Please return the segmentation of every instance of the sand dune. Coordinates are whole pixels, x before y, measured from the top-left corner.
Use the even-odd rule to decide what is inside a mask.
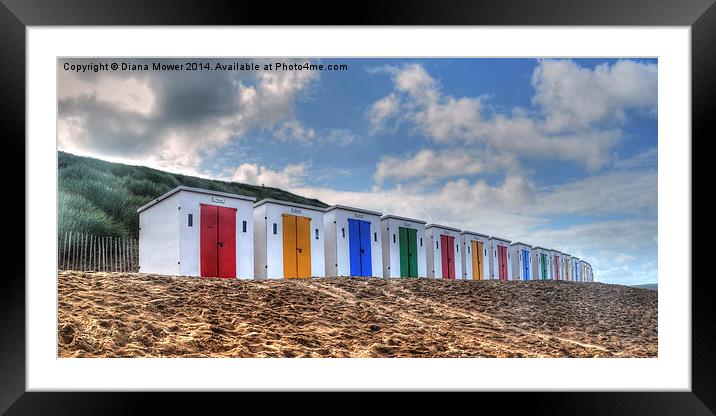
[[[450,281],[419,279],[372,279],[324,278],[307,280],[249,281],[206,279],[122,273],[59,272],[58,353],[59,357],[657,357],[657,291],[597,283],[543,282]]]

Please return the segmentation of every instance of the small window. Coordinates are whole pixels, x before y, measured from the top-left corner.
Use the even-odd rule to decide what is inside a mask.
[[[317,229],[315,229],[315,239],[318,240],[319,238],[319,230]]]
[[[423,244],[423,240],[424,239],[420,238],[420,245],[422,248]]]
[[[273,223],[273,234],[276,235],[277,233],[277,224],[275,223]]]
[[[396,237],[394,233],[393,235],[393,242],[395,245],[396,241]]]
[[[456,252],[459,252],[459,245],[456,245]]]
[[[468,253],[469,255],[470,253],[470,246],[467,247]]]
[[[193,226],[193,214],[188,214],[188,226],[191,227]]]
[[[345,228],[342,228],[342,237],[345,238]]]
[[[243,220],[245,221],[242,221],[242,232],[246,233],[247,231],[247,221]]]
[[[436,241],[436,248],[439,248],[439,243],[440,242]]]
[[[374,232],[374,241],[377,242],[377,232]]]

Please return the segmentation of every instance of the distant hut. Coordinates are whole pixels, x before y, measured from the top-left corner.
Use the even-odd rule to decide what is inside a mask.
[[[505,239],[498,237],[492,236],[489,241],[490,243],[490,279],[496,279],[505,281],[510,280],[512,266],[511,266],[509,250],[510,240]]]
[[[427,269],[428,277],[454,280],[463,278],[462,268],[462,264],[460,260],[460,243],[459,238],[461,229],[435,224],[428,224],[425,228],[426,237],[429,248],[426,249]]]
[[[392,215],[384,215],[381,219],[381,232],[383,256],[383,265],[384,277],[427,277],[426,268],[426,260],[425,221]]]
[[[483,280],[489,277],[489,235],[468,231],[461,231],[460,238],[461,251],[460,255],[463,274],[463,279],[472,280]]]
[[[512,270],[511,274],[512,280],[532,280],[532,262],[530,254],[532,246],[528,244],[520,242],[515,242],[510,245],[510,253]]]
[[[342,205],[335,205],[326,209],[324,216],[326,263],[326,273],[330,276],[370,276],[383,277],[382,239],[379,235],[381,224],[381,213]]]
[[[531,248],[531,253],[533,278],[536,280],[550,280],[550,251],[542,247],[536,246]]]
[[[254,204],[253,210],[255,254],[255,274],[257,279],[305,278],[325,276],[325,248],[323,231],[324,227],[323,217],[324,209],[319,207],[271,199],[264,199]]]

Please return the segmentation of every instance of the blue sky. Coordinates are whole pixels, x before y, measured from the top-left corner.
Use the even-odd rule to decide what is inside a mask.
[[[631,59],[311,59],[313,63],[348,63],[348,71],[171,72],[81,73],[60,70],[59,149],[85,155],[207,177],[279,187],[332,204],[352,205],[418,218],[560,250],[590,261],[598,281],[628,284],[657,282],[657,60]]]

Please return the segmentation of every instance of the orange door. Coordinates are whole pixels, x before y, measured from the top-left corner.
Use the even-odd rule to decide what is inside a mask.
[[[483,275],[484,247],[483,243],[478,241],[473,241],[473,280],[483,280]]]
[[[311,277],[311,252],[310,229],[310,218],[304,217],[296,217],[296,237],[297,259],[297,273],[296,277],[301,278],[306,278]]]
[[[471,243],[472,257],[471,255],[472,265],[472,280],[481,280],[479,265],[478,251],[479,249],[477,241],[472,240]]]
[[[283,238],[283,258],[284,278],[296,278],[298,269],[297,264],[297,247],[296,230],[297,218],[296,216],[284,214],[282,224],[283,230],[282,234]]]

